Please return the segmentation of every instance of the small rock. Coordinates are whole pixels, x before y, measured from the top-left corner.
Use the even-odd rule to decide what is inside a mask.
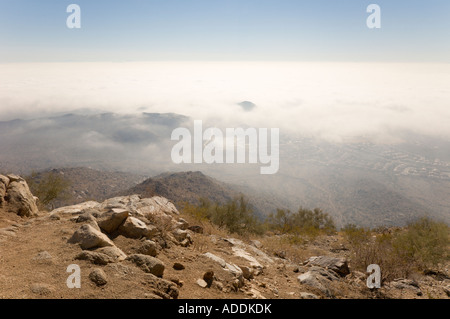
[[[443,287],[444,292],[446,293],[449,298],[450,296],[450,286],[446,286],[448,287]]]
[[[158,256],[157,255],[157,245],[154,241],[150,240],[145,240],[140,247],[137,248],[137,253],[147,255],[154,257]]]
[[[41,251],[43,252],[39,252],[34,258],[33,256],[33,260],[51,260],[52,258],[52,256],[46,251]]]
[[[41,283],[35,283],[30,286],[31,291],[35,294],[42,295],[40,296],[45,296],[50,294],[55,290],[53,286],[47,284]]]
[[[50,214],[48,218],[51,220],[56,221],[56,220],[60,220],[61,218],[59,214],[60,213],[54,213]]]
[[[306,264],[309,265],[318,266],[320,267],[329,269],[333,271],[339,275],[339,276],[344,277],[350,273],[350,272],[347,261],[345,258],[338,258],[330,256],[318,256],[320,257],[315,256],[317,257],[312,257],[307,260]]]
[[[107,265],[108,263],[112,263],[115,261],[111,257],[105,254],[98,252],[90,251],[86,250],[81,252],[74,258],[77,260],[85,260],[97,265]]]
[[[115,246],[107,246],[105,247],[101,247],[96,249],[95,251],[101,253],[105,254],[110,257],[115,261],[113,262],[119,262],[125,260],[127,256],[126,255],[122,250]]]
[[[211,286],[214,280],[214,272],[211,270],[207,271],[203,276],[203,280],[207,283],[208,287],[212,287]]]
[[[96,284],[98,286],[102,286],[106,284],[107,282],[107,277],[105,273],[102,269],[97,268],[93,270],[89,275],[90,280]]]
[[[256,240],[251,240],[251,245],[259,249],[262,248],[262,243],[260,241]]]
[[[183,247],[188,247],[191,243],[192,242],[188,239],[185,239],[179,244]]]
[[[94,264],[99,265],[107,265],[108,263],[112,263],[119,262],[125,260],[126,256],[124,252],[118,248],[114,246],[115,247],[104,247],[97,249],[94,251],[85,250],[78,254],[75,258],[77,260],[86,260]]]
[[[95,217],[90,213],[88,212],[86,212],[80,215],[76,218],[76,223],[80,223],[90,221],[96,221]]]
[[[184,230],[188,229],[189,225],[189,223],[185,220],[183,218],[179,218],[178,220],[177,227],[178,228],[182,230]]]
[[[185,268],[186,267],[182,264],[177,262],[175,264],[174,262],[173,269],[178,270],[184,270]]]
[[[284,251],[277,251],[273,254],[277,257],[282,259],[286,259],[286,252]]]
[[[203,279],[199,279],[198,278],[197,283],[200,287],[204,288],[208,287],[208,283],[204,280]]]
[[[132,261],[134,263],[144,271],[148,273],[150,273],[158,277],[162,277],[164,272],[165,266],[163,262],[157,258],[146,255],[138,254],[134,254],[129,256],[125,259]]]
[[[249,280],[253,279],[253,277],[254,273],[252,268],[245,266],[240,266],[238,267],[242,270],[243,276],[245,279]]]
[[[184,283],[178,278],[170,278],[169,280],[174,283],[179,287],[182,287]]]
[[[304,292],[300,292],[300,298],[303,299],[318,299],[320,298],[316,295],[311,293]]]
[[[222,283],[219,281],[214,281],[213,284],[215,288],[221,291],[223,291],[224,288],[223,283]]]
[[[179,229],[175,229],[172,233],[176,240],[180,242],[185,241],[183,240],[187,239],[188,233],[186,230]]]

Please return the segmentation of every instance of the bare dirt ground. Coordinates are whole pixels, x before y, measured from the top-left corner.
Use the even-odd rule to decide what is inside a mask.
[[[130,299],[155,298],[153,277],[128,260],[101,266],[86,261],[73,259],[82,250],[78,245],[66,243],[80,225],[69,219],[51,219],[45,212],[36,218],[23,218],[1,211],[0,218],[0,299],[30,299],[41,298],[64,299]],[[202,256],[206,251],[218,256],[230,263],[242,266],[246,261],[232,253],[233,244],[224,239],[227,234],[209,230],[202,234],[193,233],[193,244],[187,247],[176,245],[160,249],[157,256],[165,265],[164,279],[177,285],[179,299],[242,299],[246,298],[289,299],[306,298],[308,293],[320,298],[330,297],[311,287],[300,284],[297,278],[300,274],[308,270],[296,260],[285,259],[274,256],[271,238],[262,238],[263,250],[273,259],[273,263],[265,264],[262,273],[249,280],[245,279],[243,286],[235,289],[229,289],[230,275],[216,262]],[[414,290],[386,288],[375,291],[368,289],[365,284],[365,277],[361,278],[352,273],[345,278],[329,284],[335,298],[449,298],[443,288],[448,282],[438,281],[430,277],[423,281],[420,295]],[[306,249],[298,252],[299,259],[321,254],[333,255],[332,248],[341,245],[340,236],[331,236],[310,244]],[[141,241],[120,236],[113,239],[115,244],[127,255],[135,253],[136,247]],[[66,280],[72,274],[66,271],[70,264],[78,264],[81,270],[81,288],[68,288]],[[88,276],[94,268],[101,268],[107,276],[107,284],[100,286],[96,285]],[[206,288],[200,287],[197,282],[207,271],[213,271],[215,278],[213,285]],[[184,269],[178,271],[173,267],[175,263],[183,264]]]

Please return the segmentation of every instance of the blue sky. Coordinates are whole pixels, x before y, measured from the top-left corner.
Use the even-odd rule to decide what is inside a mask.
[[[0,62],[128,61],[177,60],[215,60],[236,61],[240,60],[305,61],[418,62],[450,62],[450,0],[407,1],[365,0],[318,0],[314,1],[286,0],[135,0],[128,1],[82,0],[0,0]],[[382,29],[368,29],[366,25],[366,7],[372,3],[380,5],[382,12]],[[66,24],[66,6],[76,2],[81,8],[82,29],[67,29]]]

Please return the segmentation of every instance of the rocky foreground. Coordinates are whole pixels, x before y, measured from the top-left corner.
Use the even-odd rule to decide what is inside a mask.
[[[351,261],[339,235],[331,236],[311,243],[305,249],[303,262],[295,262],[273,249],[270,244],[276,237],[264,237],[252,240],[234,238],[226,233],[195,221],[188,216],[183,216],[171,202],[162,197],[142,198],[136,195],[111,198],[103,202],[90,201],[77,205],[59,208],[50,212],[42,212],[37,209],[36,198],[30,193],[25,181],[17,175],[0,176],[0,298],[156,298],[160,299],[243,298],[263,299],[267,298],[300,299],[335,298],[450,298],[450,278],[447,272],[431,272],[413,279],[400,278],[388,283],[384,283],[380,289],[368,289],[366,283],[368,274],[352,270]],[[80,277],[76,278],[78,268]]]

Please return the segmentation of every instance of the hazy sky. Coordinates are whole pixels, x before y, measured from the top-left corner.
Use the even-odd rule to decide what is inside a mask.
[[[86,0],[0,0],[0,62],[83,61],[131,61],[164,60],[261,60],[366,61],[407,61],[450,62],[450,1],[446,0],[317,0],[313,1],[291,0],[130,0],[126,1]],[[367,14],[366,9],[371,2],[381,6],[381,29],[368,29],[366,25]],[[70,29],[66,28],[67,6],[76,2],[81,8],[81,29]]]

